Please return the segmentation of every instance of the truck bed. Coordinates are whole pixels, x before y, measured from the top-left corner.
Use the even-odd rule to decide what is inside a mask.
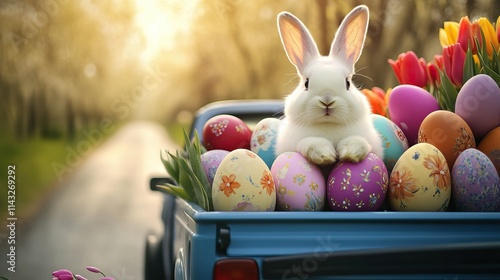
[[[197,255],[191,255],[190,272],[191,279],[204,279],[203,275],[211,275],[211,269],[217,260],[223,258],[251,258],[256,260],[260,268],[261,279],[305,279],[299,272],[289,278],[281,277],[296,264],[305,264],[303,272],[307,272],[307,279],[359,279],[359,278],[335,278],[335,267],[330,260],[350,260],[345,254],[364,253],[356,257],[366,260],[348,271],[342,270],[340,274],[345,277],[345,274],[364,275],[376,273],[373,279],[388,279],[389,275],[376,271],[377,265],[370,266],[370,260],[377,261],[378,254],[392,261],[383,264],[385,268],[397,265],[398,259],[403,263],[412,261],[418,263],[437,264],[433,271],[438,273],[441,280],[444,272],[439,270],[439,263],[448,264],[449,276],[458,277],[456,272],[464,273],[457,268],[465,269],[465,264],[476,265],[468,269],[477,273],[477,262],[482,262],[483,273],[490,272],[499,273],[500,265],[500,213],[452,212],[247,212],[207,212],[196,205],[177,198],[175,214],[175,227],[184,241],[190,243],[188,247],[191,252],[197,252]],[[499,279],[500,274],[484,274],[485,279]],[[425,271],[422,266],[413,271],[409,267],[403,274]],[[471,259],[460,260],[460,254],[468,254]],[[483,279],[476,275],[472,279]],[[436,279],[435,278],[417,278],[410,279]],[[400,278],[401,271],[395,270]],[[453,264],[457,265],[454,269],[449,266]],[[183,241],[175,251],[182,247]],[[486,259],[478,258],[487,255]]]

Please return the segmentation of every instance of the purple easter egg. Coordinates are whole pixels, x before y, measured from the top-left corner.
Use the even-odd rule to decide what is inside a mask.
[[[500,179],[495,167],[489,158],[485,154],[478,150],[473,148],[469,148],[461,153],[456,160],[452,170],[452,197],[458,211],[500,211]]]
[[[479,74],[469,79],[463,86],[457,96],[455,107],[455,113],[464,119],[471,129],[475,136],[476,140],[480,139],[489,132],[500,125],[500,89],[495,81],[490,76],[483,74]]]
[[[204,169],[206,175],[209,181],[211,187],[213,183],[214,177],[216,173],[216,171],[221,162],[228,153],[229,155],[229,151],[217,149],[213,150],[211,150],[206,152],[201,155],[201,162]]]
[[[439,109],[438,101],[427,91],[419,87],[412,85],[405,84],[396,86],[392,91],[389,98],[388,107],[391,120],[402,129],[408,141],[410,146],[418,143],[418,132],[422,122],[428,114]]]
[[[373,153],[369,153],[367,157],[362,161],[358,163],[346,162],[341,162],[335,165],[328,176],[327,185],[327,199],[331,209],[335,211],[375,211],[381,206],[386,196],[388,187],[388,173],[383,161]]]

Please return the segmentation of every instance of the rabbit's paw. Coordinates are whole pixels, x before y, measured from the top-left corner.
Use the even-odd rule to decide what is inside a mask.
[[[298,151],[305,157],[310,161],[316,164],[321,165],[326,165],[334,163],[337,159],[337,153],[335,149],[330,141],[324,138],[316,137],[308,137],[301,140],[298,144]]]
[[[365,138],[358,136],[349,136],[339,141],[337,148],[339,155],[340,161],[347,161],[356,163],[362,161],[367,155],[371,149],[370,145]]]

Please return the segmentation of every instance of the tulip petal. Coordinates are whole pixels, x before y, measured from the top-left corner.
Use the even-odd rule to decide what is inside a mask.
[[[443,57],[442,53],[441,55],[435,55],[434,57],[434,61],[435,65],[439,68],[437,69],[444,70]]]
[[[66,269],[59,269],[61,270],[54,271],[52,274],[52,276],[57,277],[59,277],[63,275],[71,275],[71,276],[73,275],[72,272]]]
[[[452,75],[455,82],[457,86],[461,87],[463,83],[463,72],[465,60],[465,53],[458,43],[453,46],[452,71]]]
[[[493,50],[497,50],[499,44],[498,39],[495,33],[495,31],[491,23],[487,18],[483,17],[482,17],[478,19],[478,21],[479,25],[484,35],[487,52],[489,57],[491,57],[493,53]]]
[[[443,28],[440,28],[439,31],[439,40],[442,47],[444,47],[450,45],[450,43],[448,41],[448,36]]]
[[[436,86],[439,86],[440,82],[440,78],[439,73],[438,66],[436,66],[436,64],[430,62],[428,63],[427,64],[427,69],[430,83]]]
[[[420,87],[426,87],[426,73],[422,70],[421,65],[416,55],[413,51],[409,51],[403,55],[401,59],[401,79],[403,82],[403,84],[409,84],[414,85]]]
[[[459,24],[459,28],[457,40],[457,43],[459,43],[464,51],[465,52],[467,52],[469,45],[470,44],[473,54],[476,50],[473,38],[472,24],[467,16],[466,17],[462,17]]]
[[[496,23],[496,27],[497,39],[500,44],[500,15],[497,19]]]
[[[456,43],[458,38],[459,24],[458,22],[446,21],[444,23],[444,29],[448,37],[448,43],[450,44],[454,44]]]
[[[91,272],[96,273],[102,273],[100,269],[96,267],[90,266],[86,266],[86,269]]]
[[[400,84],[403,84],[401,79],[400,68],[400,61],[399,59],[395,61],[391,59],[388,59],[388,61],[393,70],[394,73],[397,79]]]
[[[454,84],[455,84],[452,73],[452,46],[454,45],[452,45],[444,47],[442,52],[443,62],[445,73],[449,80]]]

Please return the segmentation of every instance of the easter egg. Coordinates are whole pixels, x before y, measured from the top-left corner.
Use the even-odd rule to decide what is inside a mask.
[[[252,133],[249,127],[240,119],[231,115],[217,115],[208,120],[205,124],[203,130],[203,143],[207,150],[220,149],[230,151],[240,148],[250,149],[250,141]]]
[[[389,119],[383,116],[374,114],[372,116],[372,120],[375,128],[378,132],[381,137],[382,143],[384,150],[384,156],[383,161],[389,173],[392,171],[393,167],[403,152],[409,148],[408,142],[405,135],[401,129],[394,123]]]
[[[500,181],[499,176],[491,160],[483,153],[476,149],[467,149],[459,155],[452,169],[453,193],[453,200],[457,210],[462,211],[496,211],[500,210]]]
[[[215,175],[212,187],[212,198],[214,210],[219,211],[274,211],[276,202],[276,193],[274,180],[270,170],[264,161],[253,152],[246,149],[236,149],[227,154],[218,167]]]
[[[484,74],[478,74],[469,79],[460,90],[457,96],[455,106],[455,113],[463,118],[467,123],[469,125],[477,140],[481,139],[487,133],[500,125],[500,89],[496,82],[489,76]]]
[[[452,112],[444,110],[439,110],[431,113],[424,119],[420,127],[419,134],[419,143],[425,142],[433,145],[441,151],[446,159],[449,167],[452,167],[460,153],[469,148],[475,148],[476,145],[473,133],[467,123],[458,115]]]
[[[497,127],[483,137],[477,148],[482,152],[488,156],[494,165],[499,175],[500,175],[500,127]]]
[[[277,194],[277,204],[276,208],[280,210],[309,211],[318,211],[323,210],[325,202],[326,190],[326,183],[321,170],[318,166],[308,162],[306,158],[297,152],[286,152],[279,155],[273,163],[271,170],[276,187]]]
[[[332,210],[343,211],[375,211],[381,206],[386,196],[388,185],[388,172],[382,160],[373,153],[369,153],[365,159],[359,163],[343,162],[336,164],[329,174],[327,182],[327,198],[329,205]]]
[[[402,211],[445,211],[448,207],[451,195],[451,176],[449,168],[444,156],[434,145],[427,143],[418,143],[406,150],[397,162],[392,171],[390,176],[388,198],[390,206],[393,210]]]
[[[254,128],[251,138],[250,149],[263,159],[269,168],[271,168],[272,164],[276,157],[275,152],[276,143],[276,139],[279,128],[281,121],[275,118],[265,118],[258,122]]]
[[[201,163],[203,167],[209,181],[210,185],[211,186],[216,173],[216,171],[221,162],[229,152],[230,151],[215,149],[217,150],[211,150],[206,152],[201,155]]]
[[[405,84],[396,86],[391,92],[388,105],[390,117],[393,122],[401,128],[408,140],[410,146],[416,144],[418,141],[418,131],[423,120],[428,114],[439,109],[439,106],[437,101],[430,93],[423,89],[413,85]]]

